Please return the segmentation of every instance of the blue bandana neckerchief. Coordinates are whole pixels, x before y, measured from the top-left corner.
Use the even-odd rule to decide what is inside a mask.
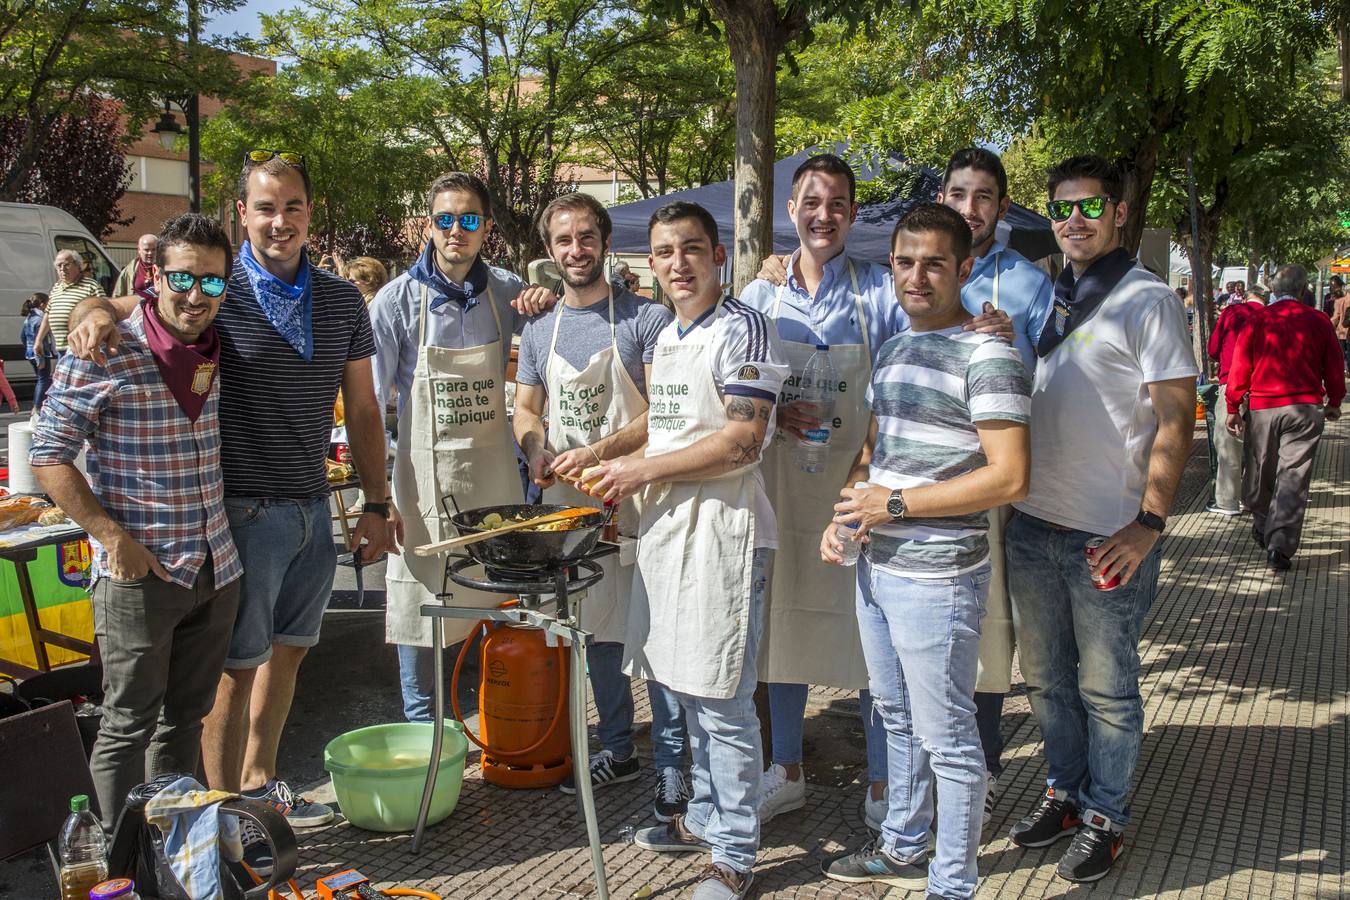
[[[454,284],[436,265],[434,257],[435,249],[432,242],[428,241],[421,256],[410,272],[415,279],[427,285],[435,293],[428,307],[433,310],[451,301],[466,308],[470,301],[484,292],[488,286],[490,275],[488,268],[481,256],[476,257],[462,285]]]
[[[294,285],[287,284],[265,269],[254,258],[249,242],[245,241],[240,251],[239,257],[255,297],[273,327],[304,360],[311,361],[313,351],[311,271],[307,257],[302,250],[300,264]]]
[[[1038,358],[1045,358],[1077,327],[1087,320],[1096,309],[1134,266],[1134,258],[1123,249],[1117,248],[1092,263],[1079,279],[1074,279],[1072,266],[1066,266],[1054,284],[1054,298],[1049,320],[1045,323],[1036,350]]]

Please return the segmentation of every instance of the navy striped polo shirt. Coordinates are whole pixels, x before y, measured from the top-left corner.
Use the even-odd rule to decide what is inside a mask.
[[[326,495],[329,491],[324,463],[334,422],[334,405],[347,363],[374,355],[374,341],[366,307],[354,284],[315,267],[311,268],[313,349],[312,359],[306,362],[273,327],[254,295],[242,263],[236,258],[225,302],[221,304],[215,323],[221,339],[220,384],[221,459],[226,496],[303,499]]]

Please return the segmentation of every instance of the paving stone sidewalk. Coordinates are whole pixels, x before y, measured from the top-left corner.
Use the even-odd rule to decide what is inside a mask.
[[[1347,693],[1350,688],[1350,589],[1347,423],[1329,426],[1318,457],[1303,545],[1291,573],[1273,575],[1249,537],[1250,519],[1212,516],[1203,511],[1207,491],[1194,492],[1170,522],[1158,595],[1143,640],[1146,727],[1125,854],[1114,873],[1094,887],[1072,886],[1052,874],[1063,844],[1043,851],[1022,851],[1005,838],[1009,826],[1035,801],[1045,774],[1038,733],[1020,688],[1009,699],[1002,722],[1008,745],[1002,791],[980,855],[980,897],[1056,897],[1089,893],[1112,897],[1341,897],[1346,895]],[[301,835],[302,884],[308,892],[317,876],[353,865],[383,884],[422,887],[449,897],[594,897],[584,831],[573,799],[552,791],[509,791],[487,785],[470,769],[456,813],[429,831],[428,846],[414,858],[408,836],[375,835],[342,823]],[[868,838],[860,817],[861,781],[842,786],[812,785],[801,814],[784,815],[765,828],[754,897],[882,897],[888,892],[828,882],[818,871],[822,859]],[[655,898],[684,896],[704,859],[650,854],[617,839],[621,826],[651,824],[648,781],[604,789],[597,798],[611,897],[628,899],[647,886]],[[856,706],[838,692],[814,691],[812,715],[849,715]],[[639,718],[649,719],[640,689]]]

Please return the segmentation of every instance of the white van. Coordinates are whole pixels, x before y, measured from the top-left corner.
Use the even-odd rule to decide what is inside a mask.
[[[21,336],[23,321],[20,310],[25,300],[34,292],[48,292],[55,282],[54,257],[59,250],[73,250],[91,263],[94,278],[102,285],[105,293],[112,293],[119,270],[99,241],[75,218],[62,210],[50,206],[0,202],[0,353],[5,361],[6,376],[13,383],[32,381],[32,369],[25,359]]]

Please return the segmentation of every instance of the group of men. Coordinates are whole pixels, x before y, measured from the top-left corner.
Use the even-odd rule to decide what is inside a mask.
[[[1217,411],[1225,420],[1214,436],[1216,470],[1214,501],[1206,508],[1214,514],[1237,516],[1248,510],[1252,515],[1252,539],[1265,553],[1268,566],[1278,572],[1289,570],[1300,543],[1314,459],[1326,422],[1338,420],[1346,391],[1347,349],[1336,316],[1344,322],[1348,302],[1338,275],[1331,280],[1331,316],[1307,304],[1307,271],[1299,265],[1285,265],[1276,272],[1268,289],[1254,284],[1241,300],[1231,301],[1222,312],[1209,339],[1207,353],[1217,364],[1219,389]]]
[[[651,216],[649,265],[674,314],[603,277],[611,224],[604,207],[582,193],[560,197],[540,215],[540,234],[562,278],[561,298],[486,263],[480,251],[492,225],[492,196],[477,177],[449,172],[429,186],[427,242],[418,261],[364,304],[353,286],[307,263],[310,187],[302,155],[252,150],[240,175],[238,210],[249,237],[236,259],[218,224],[191,214],[166,222],[154,249],[154,295],[82,303],[36,430],[32,460],[46,490],[97,540],[95,607],[108,693],[93,766],[104,822],[110,826],[129,786],[158,771],[195,771],[200,745],[210,785],[272,800],[298,825],[321,824],[332,812],[295,795],[277,773],[277,751],[301,660],[317,639],[334,567],[324,466],[334,396],[341,386],[354,462],[368,499],[352,539],[366,559],[389,556],[386,638],[397,645],[405,716],[427,720],[434,686],[430,623],[417,610],[442,589],[443,563],[398,552],[450,536],[445,497],[464,508],[520,501],[514,446],[523,451],[530,479],[552,503],[616,503],[620,535],[638,540],[634,566],[607,559],[605,579],[582,600],[602,747],[584,776],[597,788],[638,779],[630,677],[646,678],[653,709],[656,825],[635,838],[648,851],[711,853],[693,891],[700,900],[741,897],[750,889],[762,822],[803,806],[802,729],[808,683],[863,690],[869,781],[863,810],[880,837],[825,866],[830,879],[892,883],[950,899],[974,896],[980,830],[998,788],[1001,704],[1010,684],[1014,632],[1050,768],[1045,792],[1011,831],[1016,844],[1038,848],[1072,836],[1057,872],[1073,882],[1102,878],[1120,854],[1142,725],[1137,642],[1158,581],[1159,541],[1190,446],[1196,370],[1181,301],[1119,246],[1127,210],[1120,173],[1097,156],[1074,157],[1049,170],[1047,211],[1068,266],[1056,282],[996,237],[1010,200],[999,157],[972,147],[949,160],[937,204],[919,204],[896,222],[888,267],[849,257],[844,246],[858,210],[852,168],[832,154],[812,157],[795,172],[788,210],[802,245],[734,299],[721,286],[726,254],[713,217],[697,204],[671,202]],[[800,393],[807,360],[822,351],[833,363],[837,403],[828,421]],[[391,493],[385,478],[382,408],[396,393],[399,425]],[[828,461],[812,473],[794,464],[793,446],[830,431]],[[772,756],[766,771],[753,691],[768,682]],[[521,337],[514,415],[507,415],[506,371],[513,334]],[[100,458],[91,488],[72,467],[87,440]],[[845,539],[867,544],[856,570],[841,566]],[[456,589],[455,604],[488,607],[499,598]],[[468,628],[446,624],[446,641],[463,640]],[[935,855],[927,859],[937,803]]]

